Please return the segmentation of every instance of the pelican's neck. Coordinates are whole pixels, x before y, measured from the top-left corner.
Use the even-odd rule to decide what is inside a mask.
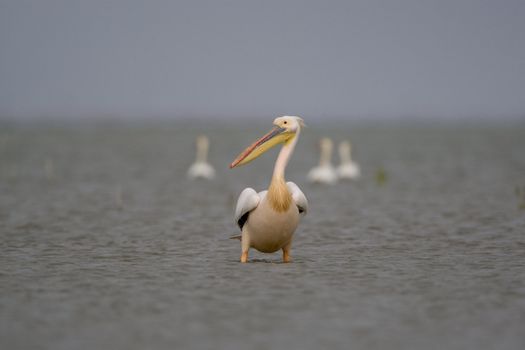
[[[279,154],[275,164],[273,173],[272,182],[277,179],[284,181],[285,171],[287,165],[297,143],[300,133],[300,129],[298,129],[293,137],[284,143]]]
[[[321,146],[320,158],[319,165],[322,166],[329,166],[331,163],[332,146],[330,144],[326,143],[322,143]]]
[[[209,146],[209,142],[207,138],[203,137],[199,137],[197,140],[196,162],[200,162],[205,163],[207,160],[208,150]]]
[[[285,170],[299,137],[300,131],[299,128],[295,135],[283,145],[276,161],[272,178],[268,192],[268,199],[274,210],[281,212],[287,211],[292,201],[292,197],[286,185],[285,176]]]
[[[351,163],[351,147],[349,143],[347,142],[342,142],[339,148],[339,153],[341,161],[342,164],[346,164]]]

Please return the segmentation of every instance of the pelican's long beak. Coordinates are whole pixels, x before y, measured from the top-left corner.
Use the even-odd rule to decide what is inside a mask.
[[[290,132],[287,132],[287,129],[275,126],[272,130],[263,136],[248,147],[230,164],[230,168],[233,168],[239,165],[243,165],[255,159],[273,147],[279,144],[287,141],[290,137]]]

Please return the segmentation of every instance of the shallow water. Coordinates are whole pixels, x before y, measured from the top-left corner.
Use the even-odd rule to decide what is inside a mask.
[[[48,127],[44,126],[0,127],[0,349],[73,349],[96,348],[127,349],[162,348],[266,348],[459,349],[524,349],[525,341],[525,213],[515,187],[525,185],[525,126],[456,126],[364,125],[324,128],[314,125],[304,131],[286,177],[300,185],[310,201],[310,211],[296,232],[290,265],[280,263],[280,254],[264,254],[251,251],[249,264],[239,264],[240,244],[226,238],[238,231],[231,217],[237,194],[248,185],[260,190],[267,186],[276,150],[241,169],[228,170],[227,165],[253,139],[269,129],[269,123],[260,127],[174,124],[163,125]],[[363,171],[362,180],[328,187],[308,185],[305,173],[317,162],[316,139],[329,134],[339,141],[350,136]],[[191,182],[185,179],[186,168],[193,162],[193,138],[203,131],[211,137],[211,163],[217,168],[218,178],[215,182]],[[382,168],[387,176],[382,186],[375,177]]]

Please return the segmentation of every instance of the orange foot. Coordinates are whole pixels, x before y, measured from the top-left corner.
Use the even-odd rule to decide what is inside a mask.
[[[241,256],[240,261],[242,263],[246,263],[248,259],[248,252],[243,252]]]

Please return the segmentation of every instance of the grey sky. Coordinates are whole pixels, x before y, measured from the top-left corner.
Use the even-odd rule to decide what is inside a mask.
[[[298,114],[310,119],[318,117],[378,117],[419,116],[423,117],[514,116],[525,115],[525,0],[477,1],[466,0],[332,1],[140,1],[122,0],[104,1],[0,0],[0,118],[91,117],[250,117]]]

